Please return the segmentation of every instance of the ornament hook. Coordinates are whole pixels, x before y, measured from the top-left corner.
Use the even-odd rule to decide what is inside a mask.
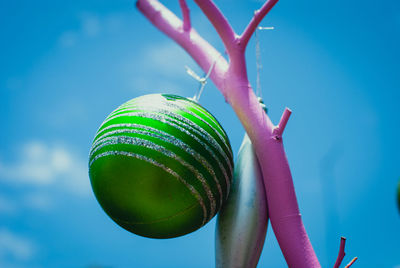
[[[194,72],[190,67],[186,66],[185,67],[187,74],[188,74],[193,78],[199,82],[199,87],[196,93],[191,99],[197,102],[199,102],[200,98],[209,77],[218,59],[218,57],[212,64],[209,69],[207,73],[204,77],[201,77]]]

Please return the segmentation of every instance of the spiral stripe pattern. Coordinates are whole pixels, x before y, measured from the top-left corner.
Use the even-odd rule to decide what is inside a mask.
[[[227,198],[232,180],[233,162],[232,152],[227,135],[217,120],[204,108],[192,100],[174,95],[164,94],[153,94],[139,97],[125,103],[113,111],[100,126],[94,139],[89,156],[89,173],[93,190],[100,204],[108,215],[121,226],[137,234],[149,237],[163,238],[180,236],[198,229],[213,218]]]

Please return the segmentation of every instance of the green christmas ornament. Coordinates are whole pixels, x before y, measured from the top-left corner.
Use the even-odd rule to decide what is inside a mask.
[[[169,238],[184,235],[196,230],[211,220],[219,210],[228,195],[232,177],[233,161],[231,148],[227,135],[218,122],[208,111],[192,100],[174,95],[162,94],[151,94],[132,99],[119,107],[110,114],[100,127],[94,139],[89,158],[89,176],[94,193],[102,208],[117,224],[138,235],[154,238]]]

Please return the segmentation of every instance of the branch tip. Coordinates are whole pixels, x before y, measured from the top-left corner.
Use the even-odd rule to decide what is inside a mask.
[[[292,112],[289,108],[286,107],[281,117],[280,121],[275,130],[275,134],[279,136],[281,136],[282,135],[288,121]]]
[[[254,10],[254,15],[253,17],[245,29],[240,37],[241,44],[245,47],[249,41],[252,35],[255,31],[257,27],[262,20],[274,6],[278,1],[279,0],[267,0],[261,8],[255,11]]]
[[[350,263],[345,266],[345,268],[349,268],[353,263],[354,265],[354,263],[358,258],[359,257],[354,257],[350,262]]]
[[[179,19],[174,13],[157,0],[139,0],[135,3],[138,9],[152,24],[186,50],[191,57],[195,60],[205,73],[213,66],[214,71],[210,73],[210,78],[225,97],[225,95],[222,77],[228,68],[228,63],[223,57],[219,58],[220,53],[210,44],[200,36],[190,24],[189,9],[187,8],[186,1],[180,0],[181,7],[183,16],[183,20]],[[189,27],[190,35],[182,29]],[[213,63],[218,57],[218,61],[214,65]],[[200,1],[203,3],[208,1]]]
[[[232,51],[235,45],[236,35],[233,29],[228,21],[219,8],[210,0],[195,0],[196,3],[207,17],[214,27],[218,34],[222,40],[229,55]]]
[[[185,0],[179,0],[179,3],[181,8],[183,19],[183,30],[186,32],[190,30],[191,28],[190,11]]]
[[[346,239],[345,237],[341,237],[340,246],[338,256],[336,261],[333,267],[334,268],[339,268],[339,267],[342,262],[345,255],[345,247]]]

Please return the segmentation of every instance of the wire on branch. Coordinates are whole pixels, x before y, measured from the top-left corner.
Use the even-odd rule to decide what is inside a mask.
[[[278,1],[279,0],[268,0],[259,10],[255,11],[255,13],[253,17],[243,32],[239,39],[242,47],[245,48],[251,37],[254,32],[259,24],[262,20],[274,6]]]
[[[256,95],[262,98],[261,82],[260,75],[262,74],[260,74],[263,67],[261,60],[261,55],[260,42],[258,34],[259,31],[264,30],[272,30],[275,28],[273,27],[264,27],[258,26],[255,32],[256,46],[256,68],[257,72],[256,83]]]
[[[201,96],[208,79],[214,67],[217,60],[217,58],[213,63],[205,76],[203,77],[198,76],[190,67],[186,66],[185,66],[187,74],[188,74],[200,83],[199,88],[196,93],[192,99],[197,102],[199,102]]]

